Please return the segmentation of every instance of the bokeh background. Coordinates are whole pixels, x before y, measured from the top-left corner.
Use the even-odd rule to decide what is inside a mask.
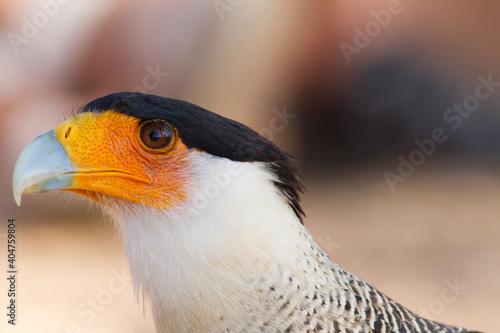
[[[500,4],[496,1],[449,0],[437,1],[385,0],[293,1],[213,0],[208,1],[60,0],[0,0],[0,266],[3,277],[7,269],[6,235],[8,218],[17,218],[18,314],[16,327],[6,324],[7,280],[0,277],[1,332],[154,332],[150,311],[135,302],[120,238],[94,204],[75,195],[58,193],[23,198],[23,207],[17,208],[11,195],[11,177],[16,158],[27,143],[62,120],[66,114],[93,99],[112,92],[131,90],[183,99],[245,123],[296,156],[308,192],[303,197],[307,225],[318,242],[334,261],[416,312],[436,320],[490,332],[497,332],[500,309],[500,83]],[[429,144],[435,130],[442,129],[439,143]],[[427,142],[427,153],[414,142]],[[478,90],[485,96],[482,100],[473,99]]]

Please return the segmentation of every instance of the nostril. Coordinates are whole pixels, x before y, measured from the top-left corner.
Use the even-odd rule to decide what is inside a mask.
[[[64,138],[67,139],[69,136],[72,129],[72,127],[70,126],[68,126],[64,134]]]

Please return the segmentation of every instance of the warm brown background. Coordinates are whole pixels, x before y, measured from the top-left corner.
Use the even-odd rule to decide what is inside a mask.
[[[17,218],[19,280],[18,285],[18,326],[8,326],[1,310],[0,332],[154,332],[150,313],[136,304],[131,284],[117,279],[128,271],[119,236],[89,200],[68,194],[53,194],[23,198],[23,207],[15,207],[10,184],[15,160],[24,146],[35,137],[53,127],[66,113],[97,97],[121,90],[145,90],[149,93],[185,99],[264,131],[279,145],[296,156],[308,191],[303,197],[308,226],[316,240],[337,263],[416,312],[430,314],[434,319],[487,332],[500,332],[497,324],[500,311],[500,176],[500,91],[496,92],[454,132],[409,178],[392,192],[383,175],[386,171],[397,172],[399,155],[407,158],[416,148],[413,140],[429,138],[433,128],[448,128],[442,117],[445,111],[474,93],[480,75],[500,80],[500,26],[498,1],[334,1],[328,2],[284,1],[125,1],[4,1],[0,1],[0,209],[0,305],[7,303],[5,232],[7,218]],[[357,31],[375,22],[371,10],[379,13],[394,5],[399,12],[348,62],[340,49],[344,42],[352,45]],[[28,21],[45,16],[49,18],[16,52],[8,37],[21,34]],[[281,130],[269,133],[273,117],[282,110],[297,116]],[[466,288],[451,300],[447,285],[456,281]],[[220,16],[215,7],[221,3],[234,5]],[[156,81],[147,76],[156,69],[162,73]],[[103,306],[89,312],[93,298]]]

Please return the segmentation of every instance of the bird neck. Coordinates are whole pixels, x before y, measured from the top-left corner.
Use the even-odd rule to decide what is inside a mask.
[[[207,332],[234,331],[237,326],[253,319],[247,314],[262,307],[262,301],[255,291],[262,287],[279,288],[272,285],[281,279],[288,279],[289,267],[296,265],[296,256],[304,254],[303,247],[309,248],[310,236],[284,198],[274,184],[275,179],[265,164],[256,162],[250,163],[236,162],[198,152],[191,162],[190,190],[185,201],[174,209],[162,210],[132,203],[116,205],[111,210],[111,214],[123,236],[126,254],[129,260],[136,291],[149,298],[159,332]]]

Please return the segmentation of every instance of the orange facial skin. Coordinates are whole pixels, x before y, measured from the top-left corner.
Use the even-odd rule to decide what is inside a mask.
[[[107,111],[99,113],[84,112],[58,125],[54,130],[58,139],[65,150],[73,165],[78,171],[74,176],[74,186],[65,190],[83,195],[98,202],[103,203],[100,194],[116,197],[162,209],[170,207],[185,199],[187,180],[187,166],[186,157],[189,150],[182,142],[174,128],[172,143],[167,147],[155,150],[145,146],[140,139],[140,120],[123,114],[111,111]]]

